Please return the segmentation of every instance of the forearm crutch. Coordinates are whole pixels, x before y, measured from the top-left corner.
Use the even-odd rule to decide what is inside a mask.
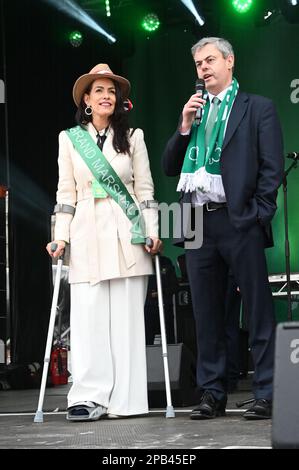
[[[60,284],[61,277],[61,273],[63,262],[63,253],[58,259],[52,301],[50,318],[46,345],[43,368],[43,371],[39,396],[38,407],[34,419],[34,423],[43,423],[43,405],[46,385],[52,345],[55,322],[57,307]],[[57,248],[57,244],[52,242],[51,247],[51,251],[55,252]]]
[[[164,370],[166,397],[167,406],[166,411],[166,418],[174,418],[175,414],[174,409],[172,405],[171,392],[170,382],[168,361],[167,342],[165,324],[164,308],[162,286],[161,278],[160,261],[158,253],[157,255],[154,255],[155,263],[155,267],[157,287],[158,297],[159,314],[161,334],[162,348],[162,355]],[[146,246],[152,247],[153,243],[152,239],[146,238]]]

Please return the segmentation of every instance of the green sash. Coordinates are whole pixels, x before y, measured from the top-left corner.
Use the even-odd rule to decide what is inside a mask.
[[[144,244],[146,239],[145,234],[145,226],[143,217],[138,207],[129,193],[127,189],[115,171],[111,166],[99,148],[93,140],[89,132],[78,125],[78,126],[65,130],[74,146],[98,182],[104,189],[119,205],[128,218],[132,223],[131,234],[132,232],[131,244]]]

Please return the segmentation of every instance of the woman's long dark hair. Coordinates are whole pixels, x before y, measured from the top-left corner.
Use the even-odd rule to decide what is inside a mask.
[[[117,81],[113,81],[116,91],[116,100],[115,109],[113,114],[110,118],[110,124],[114,132],[113,139],[113,146],[115,150],[119,153],[130,153],[129,136],[129,131],[128,112],[124,108],[124,98],[122,95],[121,89]],[[85,114],[86,105],[83,99],[83,94],[81,100],[81,101],[76,113],[75,118],[76,122],[81,126],[86,125],[87,123],[92,121],[92,116]],[[93,82],[92,82],[85,91],[84,93],[90,94]]]

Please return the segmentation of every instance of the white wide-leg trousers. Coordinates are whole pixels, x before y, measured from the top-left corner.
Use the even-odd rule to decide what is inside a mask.
[[[92,401],[107,408],[108,413],[119,415],[128,415],[148,413],[146,359],[144,317],[144,306],[148,276],[137,276],[128,278],[103,281],[93,286],[88,283],[71,284],[71,363],[73,383],[68,395],[68,406],[85,401]]]

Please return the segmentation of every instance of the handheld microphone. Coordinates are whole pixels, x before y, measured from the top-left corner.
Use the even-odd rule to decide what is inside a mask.
[[[205,89],[205,83],[203,79],[197,79],[196,82],[195,87],[197,95],[198,94],[202,97],[204,93]],[[197,126],[200,124],[202,116],[202,107],[199,107],[196,112],[195,118],[195,122]]]
[[[299,152],[292,152],[287,154],[287,158],[290,158],[294,160],[298,160],[299,158]]]

